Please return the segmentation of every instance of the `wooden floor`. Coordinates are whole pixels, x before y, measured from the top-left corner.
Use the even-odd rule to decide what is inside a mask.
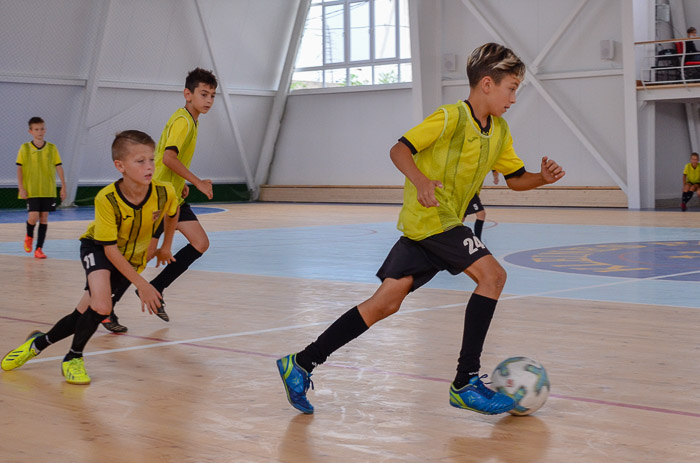
[[[242,262],[231,258],[232,272],[214,262],[216,252],[229,246],[225,232],[236,232],[235,239],[283,238],[289,234],[326,231],[362,224],[394,223],[398,206],[244,204],[219,206],[226,212],[199,216],[212,238],[212,249],[166,293],[171,323],[140,313],[136,296],[129,291],[117,308],[130,333],[114,336],[100,328],[87,347],[86,366],[94,382],[88,386],[67,385],[60,374],[60,360],[70,344],[65,339],[18,370],[0,373],[0,462],[8,462],[479,462],[700,462],[700,311],[698,307],[599,300],[592,288],[589,301],[550,295],[504,294],[489,332],[482,361],[487,374],[502,358],[531,353],[548,368],[553,390],[547,404],[532,417],[485,416],[449,407],[448,392],[460,343],[463,312],[470,291],[426,287],[409,296],[401,311],[341,349],[313,373],[315,389],[308,394],[317,411],[313,416],[300,415],[288,404],[273,360],[304,347],[342,313],[371,295],[378,284],[343,279],[343,272],[329,268],[324,278],[301,278],[278,269],[290,264],[261,244],[254,251],[271,264],[269,273],[257,270],[255,258]],[[15,348],[32,329],[46,329],[73,308],[81,294],[85,278],[76,253],[75,259],[52,258],[52,250],[83,232],[87,221],[50,222],[46,261],[0,252],[0,350]],[[489,221],[484,234],[490,249],[498,256],[500,242],[487,239],[518,224],[541,224],[539,236],[545,236],[556,225],[597,226],[684,234],[699,241],[700,213],[575,209],[487,208]],[[22,223],[0,223],[0,245],[21,247]],[[340,240],[333,261],[368,259],[377,269],[388,249],[366,256],[345,254]],[[689,300],[700,301],[700,283],[690,281],[684,286]],[[543,281],[557,277],[553,271],[523,270]],[[144,273],[150,277],[157,271],[149,267]]]

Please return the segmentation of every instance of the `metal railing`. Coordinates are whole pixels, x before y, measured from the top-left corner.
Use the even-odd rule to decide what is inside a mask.
[[[676,43],[696,40],[700,40],[700,38],[682,38],[665,40],[641,42],[636,42],[634,46],[642,46],[648,49],[648,55],[642,58],[642,62],[640,70],[640,82],[643,87],[660,85],[700,83],[700,51],[686,54],[686,46],[681,47],[681,53],[676,52]],[[688,60],[686,56],[693,56],[697,55],[696,59]],[[673,48],[668,48],[664,44],[670,44]]]

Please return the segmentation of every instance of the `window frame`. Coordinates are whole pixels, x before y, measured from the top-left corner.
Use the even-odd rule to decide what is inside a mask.
[[[402,54],[401,31],[403,26],[410,28],[410,24],[402,24],[402,2],[408,10],[408,1],[394,0],[394,40],[395,56],[391,58],[376,58],[376,35],[375,0],[318,0],[311,3],[310,7],[320,7],[321,15],[321,65],[300,67],[294,67],[291,86],[295,85],[294,76],[297,72],[321,72],[320,87],[302,88],[291,88],[290,91],[348,88],[360,89],[371,87],[383,87],[389,85],[411,84],[412,79],[407,81],[402,81],[402,65],[411,64],[412,60],[409,41],[409,58],[401,58]],[[369,8],[369,59],[351,61],[352,51],[351,9],[353,4],[367,4]],[[326,7],[343,5],[343,61],[328,62],[327,49],[327,26]],[[372,81],[368,84],[354,85],[350,84],[351,68],[370,67],[372,72]],[[396,82],[388,83],[377,83],[376,67],[383,65],[395,65],[397,70]],[[326,74],[330,70],[345,70],[345,83],[341,85],[334,85],[328,82]],[[408,14],[403,15],[408,19]]]

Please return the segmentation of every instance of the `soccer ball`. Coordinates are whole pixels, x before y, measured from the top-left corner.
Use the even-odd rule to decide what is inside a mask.
[[[546,370],[541,364],[527,357],[512,357],[501,362],[494,371],[492,377],[492,385],[494,390],[507,395],[514,399],[516,404],[515,408],[509,412],[514,415],[528,415],[539,409],[547,400],[550,389],[550,384]]]

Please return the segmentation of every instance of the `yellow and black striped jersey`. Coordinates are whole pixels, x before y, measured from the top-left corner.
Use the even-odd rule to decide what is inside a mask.
[[[23,186],[27,192],[27,198],[43,197],[56,198],[56,166],[62,164],[59,153],[55,145],[46,141],[42,148],[37,148],[33,141],[22,144],[18,152],[16,164],[22,167]]]
[[[139,273],[147,265],[146,258],[147,249],[155,231],[166,213],[172,217],[177,213],[178,203],[174,188],[170,183],[152,180],[147,194],[142,202],[137,205],[130,203],[122,194],[119,188],[122,179],[101,189],[95,198],[95,219],[89,226],[87,230],[80,238],[94,240],[97,244],[106,245],[117,244],[119,251]]]
[[[198,127],[191,114],[184,108],[180,108],[169,119],[162,133],[155,151],[155,172],[153,178],[157,180],[171,183],[175,189],[180,205],[185,201],[181,196],[185,183],[185,179],[174,172],[163,164],[163,155],[166,149],[172,149],[178,153],[178,159],[189,170],[194,153],[197,139]]]
[[[455,104],[441,106],[421,123],[407,132],[401,139],[414,153],[414,161],[422,173],[432,180],[439,180],[445,188],[435,188],[435,194],[440,206],[427,208],[418,203],[416,188],[409,180],[405,180],[403,204],[397,227],[407,237],[414,240],[420,240],[461,225],[469,202],[481,188],[484,178],[493,169],[507,176],[524,168],[523,162],[514,151],[512,138],[506,121],[500,117],[489,116],[488,133],[483,133],[465,102],[461,101]]]

